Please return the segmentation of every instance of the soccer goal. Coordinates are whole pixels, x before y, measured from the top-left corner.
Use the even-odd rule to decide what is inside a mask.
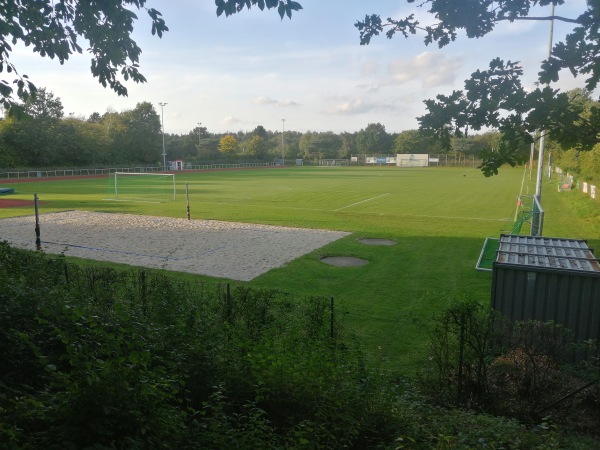
[[[515,222],[510,234],[519,235],[524,234],[522,229],[524,225],[526,226],[525,233],[534,236],[541,236],[543,231],[544,215],[545,214],[537,196],[533,195],[519,195],[517,203],[517,211],[515,217]]]
[[[157,203],[161,203],[175,200],[176,194],[175,174],[159,173],[139,173],[115,172],[109,175],[109,199],[120,201],[131,201]]]

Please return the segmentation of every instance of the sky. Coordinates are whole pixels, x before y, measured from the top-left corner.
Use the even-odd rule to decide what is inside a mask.
[[[90,73],[90,54],[75,55],[64,64],[40,56],[24,46],[15,46],[10,60],[39,87],[44,87],[62,101],[65,114],[86,119],[93,112],[132,110],[140,102],[151,102],[163,120],[165,133],[187,134],[200,124],[213,133],[252,131],[258,124],[271,131],[356,132],[373,123],[383,124],[389,134],[419,128],[416,118],[426,112],[423,101],[462,88],[472,72],[485,69],[494,57],[521,62],[524,69],[524,86],[533,88],[541,61],[548,56],[550,26],[548,22],[527,21],[500,24],[493,33],[481,39],[469,39],[464,36],[442,49],[424,44],[422,34],[406,39],[399,34],[389,41],[384,35],[374,38],[368,46],[359,45],[359,33],[354,24],[369,14],[380,14],[382,18],[402,18],[414,12],[424,25],[434,20],[426,12],[405,0],[298,0],[304,8],[282,21],[275,9],[261,12],[257,7],[229,17],[217,17],[213,0],[148,0],[147,6],[161,11],[170,31],[159,38],[150,34],[150,21],[144,11],[139,11],[133,37],[141,48],[140,70],[147,79],[145,84],[127,83],[128,97],[120,97],[108,88],[103,88]],[[585,0],[571,0],[556,8],[556,15],[575,18],[585,9]],[[563,72],[557,87],[563,90],[584,86],[584,80]],[[555,21],[554,42],[564,37],[573,26]],[[550,15],[550,6],[535,15]]]

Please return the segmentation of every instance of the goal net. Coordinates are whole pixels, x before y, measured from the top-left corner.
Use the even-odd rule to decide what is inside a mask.
[[[139,173],[113,172],[109,177],[108,195],[110,200],[161,203],[175,200],[176,193],[175,174],[153,173]]]
[[[544,211],[537,196],[522,195],[518,197],[517,210],[514,226],[510,233],[511,234],[519,235],[528,234],[532,236],[541,236],[543,231]],[[525,230],[522,229],[525,225]]]

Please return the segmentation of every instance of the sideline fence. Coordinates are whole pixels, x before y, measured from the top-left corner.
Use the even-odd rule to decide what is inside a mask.
[[[182,170],[176,170],[169,166],[152,166],[130,167],[95,168],[83,169],[62,169],[40,170],[10,171],[0,172],[0,179],[7,179],[11,180],[18,179],[33,179],[63,177],[79,177],[108,175],[116,172],[129,173],[148,173],[175,172],[228,169],[246,168],[269,167],[275,166],[275,163],[239,163],[237,164],[228,164],[186,165]]]
[[[460,153],[452,153],[448,154],[428,154],[428,159],[427,164],[399,164],[404,167],[411,167],[409,166],[421,167],[425,166],[432,167],[469,167],[476,168],[482,164],[483,160],[473,154],[467,155]],[[407,160],[410,159],[411,154],[374,154],[370,155],[362,154],[351,155],[350,162],[351,165],[379,166],[397,166],[399,161],[399,157],[406,156]]]

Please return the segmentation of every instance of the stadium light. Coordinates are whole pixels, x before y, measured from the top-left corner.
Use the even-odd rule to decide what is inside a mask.
[[[282,119],[282,165],[286,166],[285,165],[284,148],[284,141],[285,123],[285,119]]]
[[[162,138],[162,145],[163,153],[162,151],[163,161],[163,169],[166,169],[166,153],[165,148],[164,127],[164,107],[168,104],[163,102],[159,102],[159,104],[161,108],[161,118]]]
[[[545,142],[546,130],[541,128],[540,135],[538,157],[538,170],[536,184],[536,195],[538,202],[541,202],[542,189],[543,167],[543,163],[545,146]],[[554,3],[551,3],[551,15],[549,39],[548,52],[549,59],[552,55],[553,32],[554,28],[554,15],[555,7]]]
[[[198,139],[199,137],[198,144],[199,142],[199,147],[200,149],[201,141],[200,143],[201,137],[201,122],[198,122]]]

